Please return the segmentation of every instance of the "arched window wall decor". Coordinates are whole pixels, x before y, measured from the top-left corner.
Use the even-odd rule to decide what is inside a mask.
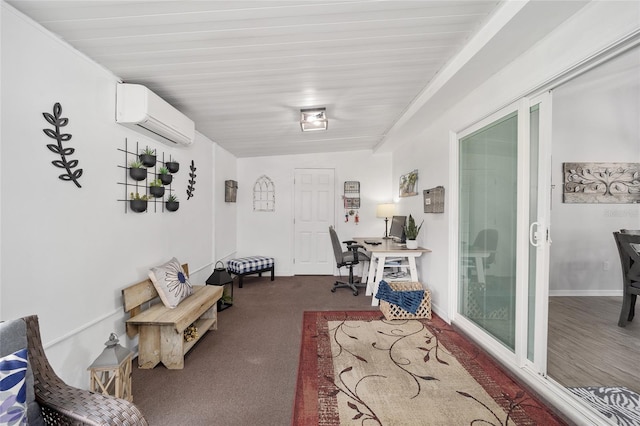
[[[275,188],[271,179],[265,175],[261,175],[256,181],[253,188],[253,211],[271,212],[275,211]]]

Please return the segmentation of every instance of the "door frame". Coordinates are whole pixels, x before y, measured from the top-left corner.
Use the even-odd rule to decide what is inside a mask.
[[[536,260],[535,321],[534,336],[534,358],[533,362],[527,359],[527,341],[525,341],[524,356],[520,365],[529,369],[546,378],[547,370],[548,315],[549,279],[549,264],[551,244],[551,226],[550,222],[552,191],[552,102],[552,94],[550,90],[528,99],[528,108],[539,105],[539,115],[538,170],[537,178],[538,182],[536,232],[539,236]],[[533,245],[532,236],[532,229],[529,229],[527,239],[528,249],[532,250]]]

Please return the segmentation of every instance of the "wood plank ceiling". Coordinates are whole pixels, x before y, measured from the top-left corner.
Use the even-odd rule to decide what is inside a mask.
[[[435,75],[464,45],[498,8],[499,1],[318,1],[42,1],[20,0],[9,3],[127,82],[144,84],[195,121],[197,130],[238,157],[374,149]],[[328,131],[302,133],[299,124],[300,108],[326,106],[329,123]]]

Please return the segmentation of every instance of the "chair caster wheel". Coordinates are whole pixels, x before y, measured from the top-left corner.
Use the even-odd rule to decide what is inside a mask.
[[[354,296],[358,296],[359,292],[358,291],[354,291],[353,294]]]
[[[336,289],[335,287],[331,289],[331,292],[335,293]]]

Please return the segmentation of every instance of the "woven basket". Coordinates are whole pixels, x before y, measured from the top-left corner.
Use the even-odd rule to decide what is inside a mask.
[[[423,287],[421,283],[417,282],[392,282],[388,284],[393,290],[398,291],[425,290],[424,297],[415,315],[396,305],[383,300],[380,301],[380,309],[387,320],[400,319],[411,319],[422,318],[431,319],[431,299],[430,292]]]

